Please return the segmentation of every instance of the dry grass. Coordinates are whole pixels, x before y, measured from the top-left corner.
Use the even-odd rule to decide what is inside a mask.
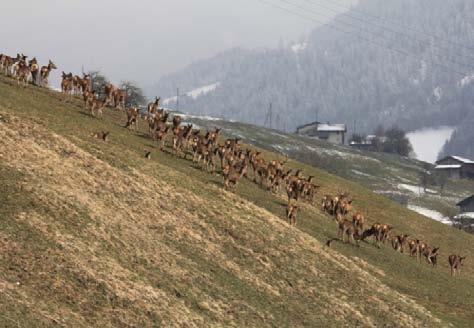
[[[0,103],[0,176],[2,180],[0,216],[4,223],[0,229],[0,300],[0,323],[10,326],[102,326],[106,327],[201,326],[446,326],[458,315],[460,326],[469,322],[471,314],[463,312],[469,302],[450,313],[452,298],[444,295],[436,300],[427,300],[418,289],[430,292],[431,284],[422,280],[431,275],[430,270],[386,249],[376,250],[368,244],[358,249],[339,244],[330,249],[321,246],[335,231],[334,225],[313,206],[305,205],[297,229],[282,220],[284,209],[281,200],[244,181],[236,194],[223,191],[219,177],[208,175],[191,167],[191,163],[170,155],[155,153],[152,161],[143,160],[142,151],[150,142],[106,121],[93,121],[77,112],[77,108],[57,102],[55,95],[28,89],[38,102],[17,102],[26,108],[14,107],[16,88],[0,86],[6,97]],[[394,222],[400,227],[419,233],[425,231],[428,241],[439,234],[459,245],[472,242],[472,238],[436,225],[427,232],[425,220],[358,186],[314,169],[324,192],[332,192],[343,185],[356,195],[358,204],[371,205],[379,219]],[[434,274],[437,293],[445,294],[439,281],[449,281],[444,263]],[[90,131],[112,130],[111,142],[106,143],[90,137]],[[450,290],[461,290],[463,280],[448,284]],[[472,268],[468,267],[463,281],[472,282]],[[409,216],[414,221],[403,223],[393,215]],[[84,129],[86,121],[95,125]],[[52,107],[55,113],[47,112],[46,107]],[[66,118],[78,121],[72,125]],[[298,163],[291,164],[312,170]]]

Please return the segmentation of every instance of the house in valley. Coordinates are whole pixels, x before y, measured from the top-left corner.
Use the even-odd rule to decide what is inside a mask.
[[[345,124],[334,124],[328,123],[314,122],[298,127],[295,134],[297,134],[317,139],[326,141],[337,144],[345,144],[345,135],[347,132],[347,128]]]
[[[474,194],[469,197],[459,202],[457,205],[460,209],[460,213],[458,215],[454,216],[453,220],[455,224],[467,231],[474,233]]]
[[[441,159],[436,162],[435,171],[436,173],[445,175],[451,179],[474,179],[474,161],[469,159],[464,158],[459,156],[448,156]]]

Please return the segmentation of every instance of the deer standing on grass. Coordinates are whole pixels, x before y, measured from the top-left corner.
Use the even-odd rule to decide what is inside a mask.
[[[296,205],[289,204],[286,210],[286,214],[289,224],[293,226],[296,226],[296,222],[298,209],[298,206]]]
[[[17,84],[19,85],[21,84],[25,87],[27,87],[28,83],[28,79],[30,75],[31,72],[29,67],[26,63],[26,62],[22,60],[18,64],[16,71]]]
[[[126,110],[127,117],[127,121],[125,126],[126,128],[130,128],[133,126],[135,127],[135,131],[138,131],[139,110],[137,107],[136,107],[131,107]]]
[[[402,234],[404,235],[399,235],[392,238],[392,246],[395,251],[402,253],[404,252],[404,248],[407,242],[408,236],[407,234]]]
[[[56,65],[50,60],[47,66],[42,66],[40,70],[40,86],[45,87],[49,86],[48,85],[48,80],[50,73],[53,69],[57,69]]]
[[[437,258],[439,250],[439,247],[437,247],[433,248],[428,246],[424,249],[423,254],[425,257],[428,263],[435,267],[437,263]]]
[[[73,77],[72,73],[65,74],[67,73],[63,72],[62,73],[61,90],[64,96],[65,101],[69,95],[69,97],[72,101],[73,93]]]
[[[461,268],[463,265],[463,260],[467,259],[466,258],[459,255],[449,255],[448,260],[451,270],[451,276],[455,276],[457,272],[459,276]]]
[[[359,241],[357,240],[361,239],[360,232],[359,228],[351,221],[346,219],[342,219],[339,214],[336,218],[338,225],[338,235],[342,241],[343,243],[344,241],[344,237],[347,236],[348,238],[347,242],[351,244],[351,239],[358,248],[359,246]]]
[[[159,107],[159,103],[161,99],[161,97],[155,97],[155,101],[148,104],[147,107],[147,113],[149,114],[153,114],[157,111]]]
[[[29,61],[28,64],[30,71],[32,82],[33,85],[38,85],[38,79],[39,75],[38,75],[40,67],[39,66],[36,57],[35,57]]]

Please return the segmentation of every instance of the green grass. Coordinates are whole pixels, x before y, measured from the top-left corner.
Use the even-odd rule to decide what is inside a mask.
[[[80,101],[76,100],[71,104],[63,102],[57,93],[35,88],[20,89],[2,77],[0,81],[0,115],[7,121],[17,118],[26,122],[32,121],[68,140],[78,148],[126,176],[139,172],[163,184],[169,185],[176,194],[168,195],[156,190],[156,209],[146,218],[120,214],[123,221],[113,222],[96,217],[92,208],[77,198],[66,204],[44,203],[34,197],[39,191],[30,192],[19,187],[22,181],[32,189],[39,182],[25,170],[9,166],[8,162],[0,166],[2,199],[0,237],[14,244],[20,256],[0,256],[0,280],[14,284],[20,279],[25,287],[12,295],[18,306],[12,306],[12,299],[0,296],[0,311],[9,319],[0,319],[0,324],[10,325],[18,321],[22,326],[51,325],[49,316],[63,319],[67,326],[117,326],[126,325],[151,326],[177,320],[175,312],[181,307],[189,309],[189,322],[198,325],[277,326],[315,326],[368,325],[367,321],[347,312],[337,312],[324,295],[340,297],[345,289],[344,300],[379,326],[403,326],[389,313],[399,309],[423,323],[426,318],[400,301],[396,293],[406,295],[446,324],[469,327],[474,319],[474,269],[469,259],[460,278],[451,279],[446,258],[451,253],[472,254],[474,237],[418,215],[393,202],[373,193],[365,186],[296,161],[290,161],[291,168],[301,168],[306,175],[314,175],[324,194],[346,189],[354,196],[356,208],[367,214],[371,222],[380,221],[394,225],[397,233],[407,233],[442,249],[438,267],[434,269],[405,255],[397,254],[386,245],[380,250],[367,243],[362,243],[360,249],[336,242],[329,256],[341,259],[342,267],[310,246],[313,241],[322,243],[336,235],[336,223],[319,211],[318,202],[312,206],[305,204],[298,217],[298,230],[266,220],[264,213],[256,213],[249,209],[250,203],[283,219],[286,203],[284,195],[274,196],[246,179],[238,186],[235,199],[222,191],[222,178],[202,171],[191,163],[166,152],[160,152],[144,132],[136,133],[123,129],[124,113],[109,109],[102,120],[94,119],[85,114]],[[166,305],[144,303],[134,298],[132,283],[141,284],[165,295]],[[67,258],[56,234],[67,237],[73,247],[84,250],[83,245],[91,246],[83,257],[90,257],[93,264],[87,265]],[[35,212],[46,220],[42,230],[18,218],[20,212]],[[98,194],[108,207],[114,199],[128,200],[129,194],[119,188],[107,194]],[[128,279],[106,278],[107,265],[115,265]],[[109,143],[95,141],[89,134],[98,131],[112,131]],[[404,162],[389,156],[380,159],[401,167],[417,167],[410,161]],[[386,169],[371,163],[371,172],[379,182]],[[375,297],[382,299],[393,310],[383,311],[377,303],[367,301]],[[31,265],[31,275],[18,277],[24,265]],[[144,149],[152,149],[152,161],[143,159]],[[347,164],[337,162],[333,171],[344,171]],[[379,282],[390,289],[387,293],[377,292]],[[347,270],[354,264],[369,275],[365,276],[354,269]],[[130,289],[130,296],[119,288],[122,284]],[[276,158],[277,154],[265,151],[266,158]],[[262,265],[261,258],[271,264],[271,270]],[[360,261],[366,262],[375,269],[363,268]],[[24,315],[25,307],[39,309]],[[37,144],[47,143],[39,133]],[[257,139],[262,145],[275,140]],[[172,222],[162,219],[168,215],[175,217]],[[267,285],[278,290],[279,295],[272,293]],[[42,305],[26,305],[28,300]],[[130,201],[130,209],[136,204],[137,200]],[[83,172],[82,164],[78,163],[78,171]],[[247,130],[255,135],[255,127]],[[45,179],[44,184],[55,185]]]

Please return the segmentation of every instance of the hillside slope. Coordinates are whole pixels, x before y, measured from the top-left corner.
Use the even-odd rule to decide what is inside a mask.
[[[442,253],[438,267],[434,269],[384,247],[380,251],[367,242],[359,248],[337,243],[330,250],[321,245],[336,234],[335,224],[315,206],[303,205],[296,229],[284,222],[285,197],[270,195],[247,180],[239,185],[235,194],[222,190],[222,178],[202,172],[188,161],[167,153],[160,153],[144,134],[130,132],[123,128],[124,113],[109,110],[103,120],[92,119],[84,111],[81,102],[64,103],[56,93],[35,88],[18,89],[12,81],[0,77],[0,220],[0,325],[15,327],[73,326],[136,327],[159,325],[186,326],[302,326],[449,326],[468,326],[474,319],[472,314],[474,283],[473,266],[468,263],[460,277],[450,279],[445,256],[453,252],[473,253],[474,245],[472,236],[427,219],[367,190],[359,185],[296,162],[290,165],[316,177],[324,193],[333,193],[341,189],[348,190],[356,198],[356,206],[362,210],[370,209],[370,221],[390,222],[400,232],[407,232],[441,247]],[[106,143],[91,137],[91,133],[101,130],[111,131],[110,141]],[[151,161],[143,159],[144,148],[153,150]],[[269,158],[278,156],[267,152]]]

